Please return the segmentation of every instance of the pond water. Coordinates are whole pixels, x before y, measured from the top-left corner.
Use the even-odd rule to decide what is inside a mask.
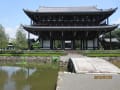
[[[55,90],[55,86],[57,77],[57,69],[47,68],[27,68],[23,67],[9,66],[0,66],[0,90]]]

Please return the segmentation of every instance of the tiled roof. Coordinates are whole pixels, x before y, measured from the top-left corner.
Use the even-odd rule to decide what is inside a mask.
[[[36,11],[39,12],[91,12],[104,11],[103,9],[99,9],[94,6],[87,6],[85,7],[41,7]],[[109,10],[109,9],[108,8],[108,10]],[[111,8],[111,10],[112,10],[112,9]]]
[[[68,31],[73,30],[77,31],[75,30],[79,31],[80,29],[80,31],[87,30],[96,30],[97,31],[104,30],[102,31],[106,30],[104,31],[111,30],[112,30],[118,27],[118,25],[111,25],[107,26],[24,26],[23,25],[24,29],[29,30],[27,29],[32,30],[44,30],[42,31],[48,30],[46,31],[50,30],[48,31],[53,30],[51,31],[57,30],[61,30],[59,31],[63,30],[67,30]]]

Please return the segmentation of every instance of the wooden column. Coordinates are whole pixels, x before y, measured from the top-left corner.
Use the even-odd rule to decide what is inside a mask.
[[[75,40],[76,32],[73,32],[73,36],[72,45],[74,47],[72,47],[74,51],[76,49],[75,45],[76,47],[75,42]]]
[[[43,39],[41,39],[41,48],[43,48]]]
[[[88,32],[86,32],[86,41],[85,39],[86,43],[86,51],[88,48]]]
[[[62,49],[65,49],[64,38],[64,32],[61,32],[61,40],[62,38],[61,43],[62,43],[61,46],[62,44]]]
[[[80,50],[82,50],[82,39],[80,39]]]
[[[88,40],[86,38],[86,51],[88,48]]]
[[[53,40],[53,49],[55,49],[55,40]]]
[[[93,50],[95,50],[95,39],[93,39]]]
[[[100,45],[99,45],[99,34],[98,34],[98,36],[97,36],[97,47],[98,47],[98,49],[100,49]],[[98,32],[99,33],[99,32]]]
[[[53,49],[53,41],[52,36],[52,32],[50,32],[50,49]]]
[[[30,33],[28,31],[28,49],[32,48],[30,46]]]
[[[111,31],[110,34],[110,49],[112,49],[111,40]]]
[[[83,50],[85,50],[85,41],[83,39]]]

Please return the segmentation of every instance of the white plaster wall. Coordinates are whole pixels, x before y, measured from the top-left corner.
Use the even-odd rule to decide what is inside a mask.
[[[43,48],[50,48],[50,40],[43,40]]]
[[[88,40],[88,47],[93,47],[93,40]]]
[[[97,47],[97,38],[93,39],[95,40],[95,47]]]
[[[93,46],[93,40],[88,40],[88,46],[87,44],[88,48],[89,49],[94,49],[92,48]],[[95,47],[97,47],[97,38],[94,39]]]

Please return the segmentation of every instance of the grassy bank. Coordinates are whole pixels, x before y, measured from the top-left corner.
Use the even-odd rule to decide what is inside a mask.
[[[59,51],[49,50],[21,50],[17,51],[5,51],[0,53],[0,56],[60,56],[65,55],[64,51],[60,50]]]
[[[120,50],[84,50],[86,51],[81,51],[80,53],[86,56],[93,57],[120,57]]]

